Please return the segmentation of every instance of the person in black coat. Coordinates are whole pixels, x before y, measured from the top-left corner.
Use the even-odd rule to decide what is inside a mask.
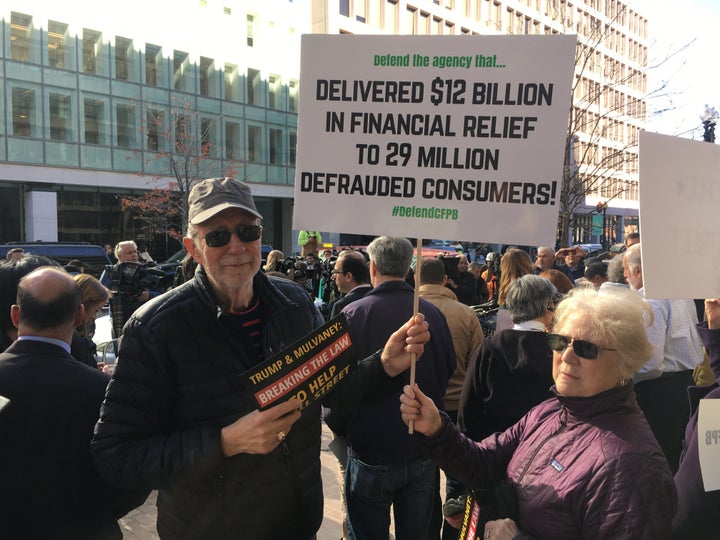
[[[0,414],[0,526],[3,538],[38,538],[99,540],[123,538],[117,520],[145,500],[149,492],[117,489],[104,482],[97,473],[90,458],[89,444],[108,380],[108,376],[75,360],[70,354],[70,344],[75,325],[84,317],[79,291],[70,275],[57,268],[39,268],[20,280],[17,305],[12,306],[11,317],[18,330],[18,338],[0,357],[0,393],[11,401]]]
[[[351,303],[364,297],[366,293],[370,291],[372,287],[369,281],[369,274],[368,263],[364,255],[358,251],[346,250],[339,253],[332,272],[332,278],[335,282],[338,289],[344,295],[334,303],[331,312],[331,319],[341,312],[343,308]]]

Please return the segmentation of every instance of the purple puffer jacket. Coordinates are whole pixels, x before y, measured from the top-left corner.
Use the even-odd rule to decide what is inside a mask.
[[[662,539],[670,537],[670,525],[677,506],[677,496],[668,465],[636,401],[632,383],[588,398],[570,398],[557,395],[535,407],[516,424],[504,432],[495,434],[478,443],[466,438],[445,418],[443,427],[437,435],[425,439],[430,455],[449,474],[470,488],[490,488],[507,475],[517,488],[519,513],[518,527],[523,533],[516,538],[559,539]]]
[[[714,539],[718,537],[718,529],[720,506],[720,491],[705,492],[699,460],[697,412],[696,411],[686,427],[685,447],[675,479],[679,497],[678,511],[673,521],[673,538],[680,540],[697,540]],[[709,329],[706,321],[696,326],[700,338],[710,357],[710,364],[717,380],[713,385],[705,387],[691,387],[688,392],[697,399],[720,399],[720,333],[720,329]],[[699,403],[692,403],[691,407],[694,411]]]

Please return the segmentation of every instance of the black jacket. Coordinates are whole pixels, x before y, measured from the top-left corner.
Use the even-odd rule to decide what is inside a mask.
[[[158,531],[163,538],[204,539],[243,538],[247,539],[310,538],[319,528],[323,514],[323,505],[319,455],[321,435],[319,404],[306,408],[283,444],[267,455],[241,454],[224,459],[220,439],[221,428],[256,409],[251,394],[240,386],[238,375],[257,363],[256,354],[245,355],[253,344],[237,332],[215,302],[201,268],[194,279],[149,302],[135,313],[126,326],[119,348],[117,368],[107,392],[92,447],[97,466],[107,479],[120,485],[158,488]],[[262,341],[266,357],[278,352],[323,323],[322,318],[303,289],[289,280],[270,278],[259,272],[254,279],[254,289],[262,310]],[[361,364],[346,380],[362,380],[381,388],[393,380],[386,376],[377,357]],[[363,388],[349,382],[339,387]],[[340,396],[351,392],[335,391],[332,397]]]
[[[38,538],[103,540],[123,538],[117,520],[144,501],[150,491],[117,489],[102,480],[93,466],[88,447],[109,378],[98,370],[81,364],[59,346],[44,342],[25,340],[14,342],[0,357],[0,393],[12,401],[0,414],[0,538]]]

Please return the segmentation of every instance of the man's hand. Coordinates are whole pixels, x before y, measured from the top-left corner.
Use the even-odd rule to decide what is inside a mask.
[[[429,327],[422,314],[418,313],[399,329],[391,335],[386,344],[381,355],[382,364],[388,376],[394,377],[406,370],[410,366],[412,353],[419,359],[424,349],[424,345],[430,338]]]
[[[708,329],[715,329],[720,328],[720,299],[705,299],[705,312],[708,324]]]
[[[442,419],[437,408],[432,400],[420,391],[417,384],[412,389],[408,384],[404,387],[403,392],[400,396],[400,404],[401,417],[404,423],[408,424],[412,421],[414,430],[427,436],[431,436],[437,434],[442,427]]]
[[[292,426],[301,416],[300,409],[301,401],[294,398],[263,411],[254,411],[223,428],[221,432],[221,438],[223,453],[227,458],[240,453],[257,454],[267,454],[276,448],[282,441],[290,430]]]
[[[512,519],[506,518],[504,519],[494,520],[486,523],[484,531],[485,531],[484,539],[497,540],[511,540],[520,532],[515,523]]]

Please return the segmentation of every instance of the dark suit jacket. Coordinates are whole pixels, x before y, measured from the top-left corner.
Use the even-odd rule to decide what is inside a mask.
[[[0,414],[0,536],[4,538],[102,539],[123,538],[116,520],[144,501],[148,493],[115,489],[100,478],[91,461],[89,445],[109,378],[104,374],[77,361],[61,347],[49,343],[25,340],[14,342],[0,357],[0,393],[12,401]]]
[[[364,297],[368,292],[372,290],[372,286],[368,284],[356,287],[334,303],[331,312],[331,318],[332,318],[339,314],[345,306]]]

